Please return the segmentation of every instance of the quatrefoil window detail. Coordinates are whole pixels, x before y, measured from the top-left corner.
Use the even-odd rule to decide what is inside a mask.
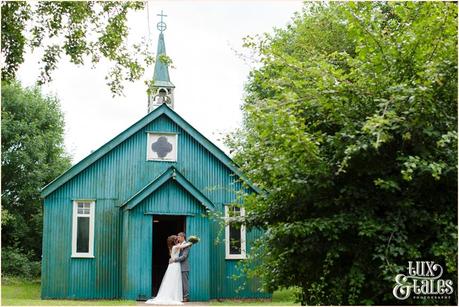
[[[171,152],[173,148],[172,144],[168,142],[167,137],[162,136],[158,138],[158,140],[156,142],[152,143],[151,147],[154,152],[157,153],[158,157],[163,159],[165,157]]]

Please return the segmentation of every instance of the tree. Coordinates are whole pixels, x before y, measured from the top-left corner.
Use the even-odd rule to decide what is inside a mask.
[[[259,55],[259,66],[251,72],[246,88],[246,100],[243,106],[243,127],[228,138],[227,143],[235,152],[235,160],[251,180],[268,193],[262,195],[245,197],[246,214],[245,223],[249,227],[262,227],[267,231],[252,251],[251,259],[262,264],[249,272],[262,278],[264,289],[271,291],[281,287],[298,286],[301,290],[299,300],[304,304],[457,304],[457,285],[449,300],[439,299],[398,301],[392,294],[396,273],[406,273],[407,261],[428,260],[438,262],[444,267],[443,279],[457,280],[457,9],[456,3],[408,2],[332,3],[327,4],[309,3],[286,29],[279,29],[272,35],[247,38],[244,45]]]
[[[14,80],[19,67],[24,61],[24,55],[28,49],[34,50],[41,47],[44,51],[41,61],[42,65],[38,83],[41,84],[52,80],[52,73],[56,68],[60,59],[65,55],[69,57],[70,62],[74,64],[83,64],[88,61],[94,65],[104,58],[110,61],[114,65],[106,78],[112,94],[123,94],[123,81],[132,81],[140,79],[144,71],[144,67],[152,63],[153,59],[148,50],[146,42],[135,44],[130,48],[127,43],[129,31],[127,23],[128,12],[144,9],[144,2],[117,1],[113,2],[95,1],[41,1],[34,3],[18,1],[1,1],[1,42],[5,63],[2,68],[2,80]]]
[[[44,97],[38,88],[22,88],[18,82],[3,84],[1,92],[1,105],[2,127],[1,134],[2,162],[2,248],[19,248],[34,261],[41,260],[42,224],[42,207],[40,195],[40,188],[51,181],[65,170],[70,167],[70,157],[65,153],[63,144],[64,126],[64,118],[57,99],[52,97]]]

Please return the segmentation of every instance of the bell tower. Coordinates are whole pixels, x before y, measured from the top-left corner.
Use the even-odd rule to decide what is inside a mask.
[[[166,55],[166,51],[163,32],[165,31],[167,27],[165,22],[163,22],[163,17],[167,17],[161,10],[161,14],[156,15],[161,17],[161,21],[157,23],[157,28],[160,32],[158,40],[156,58],[152,83],[152,90],[148,98],[148,112],[150,112],[165,102],[170,108],[174,109],[174,90],[175,86],[170,80],[168,68],[168,63]]]

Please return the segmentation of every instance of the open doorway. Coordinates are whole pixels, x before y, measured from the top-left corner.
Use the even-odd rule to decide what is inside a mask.
[[[152,256],[152,296],[156,296],[160,286],[163,277],[168,265],[169,257],[169,252],[167,246],[167,237],[171,235],[175,235],[180,232],[184,232],[186,228],[185,221],[185,216],[169,215],[153,215],[153,232],[152,236],[153,240],[152,245],[153,249]]]

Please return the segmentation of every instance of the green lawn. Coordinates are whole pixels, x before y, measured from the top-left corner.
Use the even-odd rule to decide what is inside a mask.
[[[123,300],[40,300],[40,281],[25,281],[17,279],[6,278],[2,279],[1,294],[1,305],[21,305],[26,306],[49,305],[132,305],[136,305],[137,301]],[[272,300],[235,300],[213,301],[209,302],[209,305],[299,305],[294,303],[294,292],[290,289],[286,290],[278,291],[274,292]]]
[[[67,305],[136,305],[136,301],[120,300],[43,300],[40,299],[40,281],[25,281],[7,278],[9,279],[2,279],[1,305],[21,305],[25,306],[48,305],[60,305],[58,306]]]
[[[295,299],[295,294],[294,289],[285,289],[283,290],[275,291],[272,296],[272,300],[225,300],[220,302],[212,300],[209,305],[267,305],[272,306],[279,305],[283,306],[288,305],[301,305],[298,303],[294,303]]]

